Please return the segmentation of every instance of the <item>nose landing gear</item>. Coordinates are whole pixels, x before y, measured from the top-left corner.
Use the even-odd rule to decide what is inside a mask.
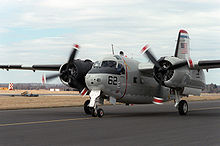
[[[86,100],[84,104],[84,112],[88,115],[92,115],[93,117],[97,117],[98,116],[100,118],[104,116],[104,110],[100,108],[97,107],[97,105],[94,107],[89,107],[90,100]]]
[[[88,106],[90,102],[90,100],[86,100],[84,104],[84,111],[87,115],[91,115],[92,112],[90,107]]]

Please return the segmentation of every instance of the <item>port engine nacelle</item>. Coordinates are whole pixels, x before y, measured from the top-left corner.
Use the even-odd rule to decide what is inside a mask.
[[[78,60],[74,60],[74,62],[68,65],[67,63],[62,65],[59,72],[60,72],[61,75],[59,77],[62,83],[70,87],[80,89],[85,87],[86,86],[85,81],[85,77],[88,72],[91,68],[93,64],[93,62],[89,60],[85,60],[76,59]],[[68,70],[67,68],[68,66]]]

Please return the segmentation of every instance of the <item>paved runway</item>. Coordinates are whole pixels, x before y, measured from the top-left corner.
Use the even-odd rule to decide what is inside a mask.
[[[220,101],[203,101],[201,102],[189,102],[190,110],[189,115],[185,116],[179,116],[172,104],[168,103],[163,105],[142,105],[126,106],[122,105],[112,106],[104,106],[105,116],[102,118],[93,118],[84,114],[82,107],[56,108],[33,109],[15,110],[10,110],[0,111],[0,145],[8,146],[25,145],[54,145],[52,146],[61,145],[130,145],[159,145],[163,146],[180,145],[190,145],[194,146],[199,145],[220,145]]]

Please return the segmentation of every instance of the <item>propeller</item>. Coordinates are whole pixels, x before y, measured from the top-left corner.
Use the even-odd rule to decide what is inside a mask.
[[[151,47],[148,45],[147,45],[143,47],[141,51],[143,52],[141,53],[145,53],[145,54],[156,67],[161,68],[160,64],[159,63],[156,59],[152,52],[150,51]]]
[[[62,74],[60,73],[56,73],[58,74],[53,74],[49,76],[46,77],[46,80],[49,81],[55,78],[60,76]]]
[[[89,91],[86,86],[84,79],[85,74],[89,71],[92,66],[93,63],[88,61],[86,62],[79,60],[75,60],[75,57],[77,53],[80,46],[76,44],[72,45],[74,46],[67,63],[62,66],[60,70],[60,73],[54,74],[46,77],[46,80],[51,80],[57,77],[60,77],[63,82],[68,83],[69,86],[75,88],[79,90],[82,96],[86,96]]]
[[[141,51],[143,55],[144,53],[155,66],[154,69],[154,75],[156,79],[159,83],[160,85],[165,81],[171,78],[174,72],[174,70],[184,66],[188,64],[187,61],[188,60],[184,60],[180,62],[173,64],[172,64],[168,61],[164,60],[164,62],[162,59],[158,60],[156,58],[151,51],[151,47],[148,45],[147,45],[143,47]]]
[[[48,81],[53,80],[53,79],[58,77],[61,76],[66,75],[70,80],[69,73],[68,74],[69,70],[70,67],[73,63],[78,50],[76,50],[80,48],[79,45],[75,44],[73,45],[74,47],[68,60],[66,70],[61,73],[54,74],[46,77],[47,82]]]

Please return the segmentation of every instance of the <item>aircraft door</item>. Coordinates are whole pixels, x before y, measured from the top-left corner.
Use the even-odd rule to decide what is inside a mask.
[[[122,97],[125,91],[126,85],[126,77],[125,70],[124,66],[120,63],[118,63],[117,72],[118,70],[119,74],[118,89],[120,90],[120,92],[121,95]]]

